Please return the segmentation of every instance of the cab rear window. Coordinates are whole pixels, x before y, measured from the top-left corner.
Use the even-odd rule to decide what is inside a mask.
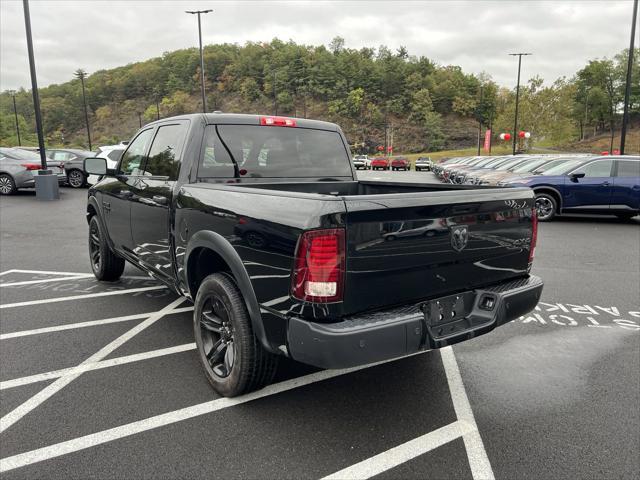
[[[341,137],[337,132],[293,127],[255,126],[251,125],[208,125],[206,132],[197,175],[202,178],[232,178],[236,176],[251,178],[351,177],[350,159]]]

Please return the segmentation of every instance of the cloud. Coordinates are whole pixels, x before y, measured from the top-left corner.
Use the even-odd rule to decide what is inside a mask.
[[[243,44],[248,41],[270,41],[273,37],[305,44],[328,44],[335,35],[344,37],[348,48],[377,47],[383,43],[393,50],[404,44],[412,55],[423,55],[438,63],[459,65],[467,72],[487,72],[500,84],[511,87],[515,82],[516,60],[507,53],[527,50],[535,54],[523,60],[523,79],[538,75],[550,82],[561,76],[571,76],[590,59],[614,55],[628,46],[632,1],[433,1],[385,2],[377,1],[313,2],[275,1],[247,2],[157,1],[30,1],[39,86],[68,81],[78,67],[90,72],[160,56],[163,52],[197,45],[196,17],[184,13],[185,9],[214,9],[213,13],[202,17],[204,44],[226,42]],[[0,5],[0,89],[30,87],[22,5],[21,1],[1,0]]]

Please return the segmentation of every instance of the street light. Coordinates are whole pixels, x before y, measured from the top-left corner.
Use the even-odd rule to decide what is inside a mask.
[[[620,147],[620,155],[624,155],[627,126],[629,118],[629,109],[632,73],[634,50],[634,43],[635,31],[638,8],[638,0],[634,0],[632,19],[631,36],[627,68],[624,102],[623,119],[622,123]]]
[[[35,177],[36,198],[39,200],[52,200],[59,199],[59,188],[57,175],[52,174],[51,170],[47,170],[43,129],[38,90],[32,37],[29,6],[28,0],[23,0],[23,5],[25,25],[32,89],[32,95],[33,99],[40,158],[41,162],[41,169]]]
[[[513,150],[512,152],[514,156],[516,152],[516,148],[518,125],[518,117],[519,95],[520,78],[521,66],[521,62],[522,56],[532,55],[532,53],[511,53],[510,56],[518,56],[518,67],[517,82],[516,95],[515,114],[513,134]]]
[[[83,107],[88,138],[89,150],[92,151],[92,145],[90,133],[89,119],[88,118],[86,97],[84,80],[87,74],[83,69],[79,69],[74,73],[76,78],[80,79],[82,87],[83,103]]]
[[[201,21],[201,14],[211,13],[214,10],[210,10],[189,11],[185,11],[185,13],[192,14],[196,14],[198,19],[199,46],[200,52],[201,76],[201,88],[202,98],[203,112],[206,113],[207,109],[206,104],[205,85],[204,64],[203,49],[202,44]]]
[[[13,101],[13,105],[15,121],[16,132],[17,138],[18,146],[21,146],[21,142],[19,126],[16,103],[16,92],[12,90],[13,91],[9,91],[9,93],[12,97]]]

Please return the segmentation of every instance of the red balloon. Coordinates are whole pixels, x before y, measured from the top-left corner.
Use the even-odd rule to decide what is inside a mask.
[[[614,155],[620,155],[620,150],[618,149],[614,149],[613,152]]]
[[[390,147],[389,145],[388,150],[390,153],[393,149],[393,147],[391,146]]]
[[[604,156],[609,155],[609,152],[607,151],[602,151],[601,154],[602,155]]]
[[[504,138],[505,141],[507,141],[511,139],[511,137],[510,133],[505,133]]]
[[[383,151],[384,149],[384,147],[380,145],[380,146],[377,147],[378,152],[379,151]]]
[[[524,131],[520,131],[518,134],[518,135],[520,138],[524,138],[525,137],[525,133]]]

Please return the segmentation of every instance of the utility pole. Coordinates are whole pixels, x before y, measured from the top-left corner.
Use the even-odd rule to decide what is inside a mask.
[[[37,82],[30,17],[29,4],[29,0],[23,0],[23,5],[30,72],[33,99],[40,158],[41,162],[41,169],[35,177],[36,198],[39,200],[54,200],[59,199],[59,189],[57,175],[52,174],[52,171],[47,169],[43,128]]]
[[[276,81],[277,77],[277,73],[274,69],[273,76],[273,99],[274,105],[273,103],[274,115],[276,116],[278,115],[277,94]]]
[[[141,113],[139,112],[137,112],[137,114],[139,121],[139,128],[142,128],[142,120]]]
[[[9,93],[11,94],[13,101],[13,105],[15,121],[16,130],[18,146],[21,146],[21,142],[19,126],[18,118],[17,114],[16,99],[15,91],[10,91]]]
[[[185,11],[185,13],[192,14],[196,14],[198,19],[199,46],[200,56],[201,80],[201,89],[202,99],[203,113],[206,113],[207,109],[206,102],[205,85],[204,62],[202,41],[201,24],[201,14],[211,13],[214,10],[210,10],[189,11]]]
[[[483,99],[483,87],[481,84],[480,89],[480,100],[478,106],[477,112],[478,122],[477,145],[477,156],[481,156],[481,142],[482,124],[482,120],[481,111]]]
[[[625,151],[625,145],[627,126],[629,118],[629,108],[632,73],[634,50],[635,29],[636,25],[638,9],[638,0],[634,0],[632,19],[631,34],[627,68],[623,115],[620,146],[620,155],[624,155]]]
[[[91,139],[89,122],[87,109],[87,105],[84,80],[87,74],[84,70],[78,69],[75,73],[76,78],[80,79],[82,88],[83,102],[83,107],[85,119],[89,148],[90,152],[92,149],[92,144]]]
[[[513,136],[513,150],[512,152],[514,156],[516,152],[517,133],[518,125],[518,118],[519,96],[520,79],[521,67],[521,62],[522,56],[533,55],[530,53],[510,53],[509,56],[518,56],[518,70],[517,77],[516,98],[515,109],[514,128],[512,138]]]

